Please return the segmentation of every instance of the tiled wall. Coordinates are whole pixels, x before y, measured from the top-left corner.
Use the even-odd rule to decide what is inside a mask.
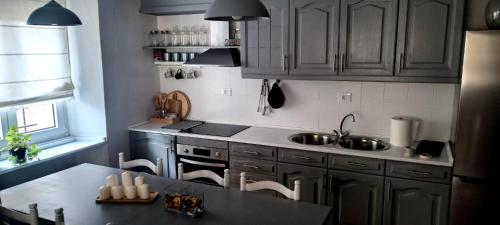
[[[457,85],[451,84],[390,83],[362,82],[310,81],[282,81],[281,85],[287,99],[284,107],[276,110],[270,116],[263,116],[256,112],[260,93],[261,80],[250,80],[242,79],[240,68],[207,68],[201,69],[201,78],[184,80],[166,79],[161,76],[168,68],[160,68],[161,84],[161,91],[166,92],[174,90],[180,90],[188,94],[191,100],[192,108],[190,119],[273,127],[290,128],[317,131],[329,131],[338,127],[343,116],[349,113],[355,113],[357,122],[346,125],[356,133],[388,137],[390,130],[390,118],[394,116],[409,116],[423,120],[421,138],[450,139],[452,132],[456,95],[458,94]],[[337,99],[337,92],[345,92],[352,93],[352,103],[339,103]],[[232,88],[232,96],[222,96],[220,88]]]

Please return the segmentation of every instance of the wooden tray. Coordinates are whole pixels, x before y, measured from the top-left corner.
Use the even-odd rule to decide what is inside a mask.
[[[156,123],[164,125],[171,125],[176,123],[180,121],[176,118],[176,119],[157,118],[150,118],[150,123]]]
[[[159,196],[159,192],[150,192],[150,198],[144,200],[139,198],[135,199],[126,199],[126,198],[118,200],[110,199],[104,200],[100,200],[98,195],[96,198],[96,203],[101,204],[148,204],[154,202],[157,197]]]

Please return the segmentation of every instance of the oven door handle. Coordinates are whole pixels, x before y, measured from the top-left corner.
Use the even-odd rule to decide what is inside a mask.
[[[178,159],[182,162],[195,165],[205,166],[210,167],[225,168],[226,166],[225,164],[215,163],[210,163],[195,161],[187,159],[182,158]]]

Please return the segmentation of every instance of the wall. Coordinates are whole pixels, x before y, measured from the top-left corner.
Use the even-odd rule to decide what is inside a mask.
[[[270,116],[264,116],[256,112],[260,93],[261,80],[251,80],[241,79],[241,68],[225,68],[207,67],[200,70],[201,77],[197,79],[178,80],[161,78],[161,91],[168,92],[174,90],[181,90],[190,96],[192,107],[190,119],[204,120],[228,123],[246,124],[260,126],[277,127],[329,132],[338,127],[343,116],[349,113],[355,113],[357,122],[346,125],[357,133],[388,137],[390,130],[390,118],[394,116],[408,116],[423,120],[422,137],[437,139],[450,139],[455,98],[457,86],[453,84],[384,83],[362,82],[312,81],[282,81],[282,88],[287,99],[284,107],[275,111]],[[338,103],[337,93],[352,93],[352,103]],[[232,96],[222,96],[220,88],[232,88]],[[167,68],[160,68],[160,74],[164,73]]]
[[[99,27],[98,0],[89,0],[85,1],[77,0],[67,0],[67,7],[77,14],[84,25],[79,26],[69,27],[68,32],[72,79],[75,86],[75,95],[74,100],[67,103],[69,130],[72,136],[81,137],[97,137],[101,138],[106,137],[106,124],[104,94],[103,73]],[[103,154],[108,154],[104,151]]]
[[[150,105],[152,96],[159,92],[159,78],[153,72],[154,67],[151,60],[151,51],[142,49],[147,41],[147,32],[156,26],[156,17],[139,14],[140,0],[99,0],[99,9],[103,72],[106,108],[106,117],[108,144],[108,153],[111,166],[118,166],[118,152],[129,154],[128,129],[130,125],[146,121],[152,113]]]

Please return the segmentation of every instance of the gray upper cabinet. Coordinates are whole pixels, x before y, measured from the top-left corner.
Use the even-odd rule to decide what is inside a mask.
[[[146,14],[161,16],[164,15],[195,14],[193,13],[203,13],[206,11],[213,0],[141,0],[141,7],[140,12]]]
[[[338,48],[339,0],[290,0],[290,7],[290,75],[302,75],[306,76],[317,75],[333,75],[337,72]]]
[[[431,183],[416,181],[406,180],[395,178],[386,178],[386,191],[384,205],[384,225],[447,225],[448,217],[449,193],[449,185]]]
[[[254,21],[243,22],[241,30],[242,34],[241,47],[242,74],[244,78],[254,78],[258,77],[263,78],[267,76],[273,76],[288,75],[288,42],[289,28],[288,24],[289,10],[289,4],[288,0],[265,0],[263,2],[270,14],[270,19],[261,19]]]
[[[396,76],[428,77],[458,77],[461,57],[462,31],[464,4],[464,0],[401,0],[400,4],[399,17],[397,55],[396,63],[397,67]]]
[[[384,177],[380,176],[359,174],[357,173],[329,170],[329,205],[333,207],[334,225],[378,225],[382,224],[382,218]]]
[[[340,75],[347,76],[357,75],[370,76],[392,76],[393,73],[396,25],[398,0],[381,0],[377,1],[371,0],[342,0],[341,4],[340,43]]]
[[[301,180],[301,201],[308,202],[316,204],[326,204],[326,196],[327,170],[319,168],[282,163],[278,163],[278,179],[280,183],[292,189],[294,188],[294,180]]]

